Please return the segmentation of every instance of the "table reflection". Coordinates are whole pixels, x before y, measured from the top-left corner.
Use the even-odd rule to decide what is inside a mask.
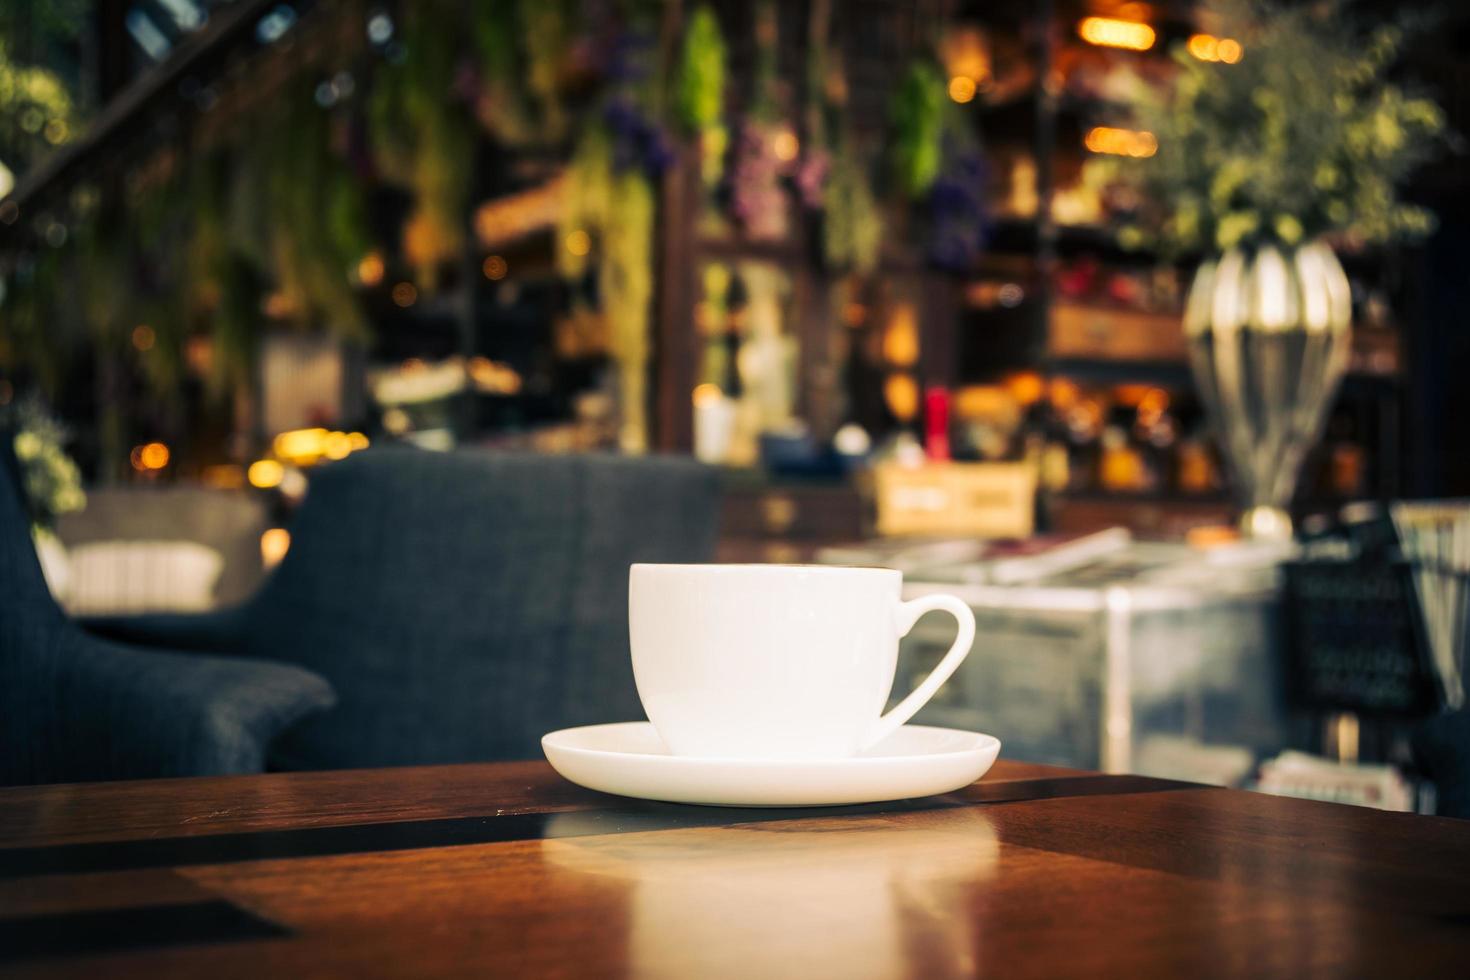
[[[556,880],[564,876],[614,878],[629,884],[628,971],[641,975],[750,977],[823,973],[850,976],[972,973],[982,961],[973,915],[954,913],[983,904],[999,851],[995,832],[985,813],[967,809],[908,814],[902,824],[854,824],[839,817],[728,827],[543,840],[540,852],[556,888],[591,883]],[[562,814],[553,819],[546,837],[555,838],[577,820],[578,814]]]

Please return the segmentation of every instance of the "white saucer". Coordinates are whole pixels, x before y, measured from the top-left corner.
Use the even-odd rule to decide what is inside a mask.
[[[543,752],[556,771],[575,784],[607,793],[661,801],[724,806],[809,806],[842,805],[912,798],[954,791],[975,781],[993,765],[1001,745],[994,736],[958,730],[907,725],[857,757],[831,760],[757,760],[671,756],[650,722],[632,722],[565,729],[547,734],[542,739]]]

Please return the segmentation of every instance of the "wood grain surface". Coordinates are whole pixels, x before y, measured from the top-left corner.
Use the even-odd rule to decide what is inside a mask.
[[[956,794],[900,803],[812,810],[729,810],[623,800],[571,787],[539,762],[26,788],[0,791],[0,974],[7,976],[205,977],[384,976],[922,977],[970,976],[1465,976],[1470,970],[1470,824],[1122,776],[1107,776],[1002,761],[980,782]]]

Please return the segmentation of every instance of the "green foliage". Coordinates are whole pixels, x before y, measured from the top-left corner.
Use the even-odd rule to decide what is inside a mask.
[[[459,6],[446,0],[423,0],[406,8],[402,39],[406,53],[402,64],[384,66],[376,79],[368,108],[376,163],[385,176],[414,190],[417,209],[405,234],[405,249],[424,283],[433,284],[439,264],[460,254],[466,244],[466,223],[474,140],[472,119],[451,97],[461,24]]]
[[[568,169],[566,195],[558,230],[556,257],[559,273],[572,281],[585,275],[590,263],[596,262],[600,295],[608,318],[615,353],[641,360],[645,358],[648,309],[653,289],[653,227],[656,214],[656,198],[648,178],[637,168],[614,171],[610,140],[601,127],[592,127],[583,138]],[[569,248],[567,244],[579,235],[585,235],[588,248]]]
[[[676,104],[679,121],[688,133],[699,134],[721,123],[724,106],[726,75],[726,47],[716,16],[707,4],[701,4],[691,15],[683,42],[678,70]]]
[[[67,433],[60,423],[48,413],[38,399],[27,398],[6,409],[5,426],[13,432],[13,448],[20,467],[28,512],[34,525],[50,528],[59,514],[80,510],[87,504],[77,466],[64,450]]]
[[[561,97],[561,65],[570,40],[570,16],[566,0],[500,0],[470,5],[471,16],[470,35],[481,80],[481,91],[476,108],[480,119],[501,143],[517,147],[558,141],[565,135],[567,120]]]
[[[823,254],[827,266],[832,269],[849,269],[860,274],[870,273],[876,266],[880,253],[883,229],[882,217],[865,169],[851,152],[839,151],[833,159],[823,196]]]
[[[349,270],[372,247],[357,181],[333,149],[329,115],[315,105],[309,88],[303,86],[290,92],[280,103],[279,114],[273,118],[266,154],[266,205],[270,220],[271,269],[300,326],[326,329],[341,336],[364,337],[368,328],[360,303],[350,284]]]
[[[568,169],[565,197],[557,232],[556,257],[558,272],[569,280],[580,280],[595,262],[601,306],[608,323],[611,351],[618,365],[624,413],[621,441],[626,450],[642,451],[646,438],[642,407],[645,368],[649,352],[649,317],[653,288],[653,246],[657,201],[650,179],[637,167],[615,170],[610,138],[602,126],[593,126],[582,136]]]
[[[262,269],[265,257],[255,223],[241,224],[236,210],[244,193],[265,184],[226,153],[218,153],[197,164],[191,178],[192,239],[187,251],[187,276],[184,287],[190,325],[202,325],[212,338],[213,353],[208,381],[211,392],[218,398],[250,385],[258,355],[263,287]]]
[[[695,9],[691,16],[683,41],[677,72],[675,95],[675,106],[678,122],[686,132],[698,138],[701,151],[701,173],[706,185],[712,187],[722,178],[729,135],[723,120],[727,66],[727,50],[717,17],[706,3]]]
[[[1445,141],[1445,116],[1435,101],[1410,95],[1386,78],[1401,52],[1405,31],[1399,26],[1381,26],[1365,32],[1350,20],[1342,0],[1286,7],[1266,0],[1210,0],[1215,32],[1241,41],[1244,56],[1236,64],[1198,61],[1180,47],[1173,52],[1179,74],[1161,93],[1141,86],[1134,107],[1137,125],[1156,134],[1159,149],[1153,158],[1115,163],[1121,177],[1137,186],[1155,210],[1142,216],[1150,236],[1177,250],[1226,249],[1250,240],[1275,239],[1289,245],[1323,235],[1337,235],[1351,243],[1370,243],[1426,233],[1433,226],[1431,213],[1400,201],[1395,188]]]
[[[72,96],[59,76],[45,67],[20,64],[12,59],[4,39],[0,37],[0,160],[18,176],[23,173],[36,161],[75,134],[80,121]]]
[[[527,86],[535,100],[541,129],[548,139],[559,139],[566,128],[560,100],[559,75],[561,60],[569,39],[568,17],[564,2],[557,0],[519,0],[518,13],[524,36]]]
[[[612,154],[610,140],[601,126],[590,128],[578,143],[567,169],[565,197],[559,217],[555,259],[559,273],[569,280],[579,279],[586,273],[591,255],[590,249],[569,249],[566,244],[579,233],[591,236],[607,224],[612,182]]]
[[[918,198],[930,188],[938,174],[942,156],[942,141],[944,118],[945,82],[936,66],[928,60],[918,60],[911,65],[893,99],[890,112],[892,132],[891,154],[894,177],[900,189],[909,197]]]

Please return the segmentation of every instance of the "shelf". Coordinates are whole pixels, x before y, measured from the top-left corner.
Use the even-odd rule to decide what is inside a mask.
[[[1192,376],[1186,361],[1102,360],[1079,358],[1057,358],[1047,360],[1043,366],[1046,373],[1078,380],[1107,384],[1134,383],[1170,386],[1192,383]]]
[[[1179,313],[1157,313],[1079,304],[1060,301],[1053,305],[1047,336],[1046,351],[1049,358],[1115,362],[1183,363],[1187,355]]]
[[[1045,351],[1049,365],[1062,373],[1091,373],[1095,376],[1114,377],[1123,374],[1164,378],[1187,373],[1188,352],[1179,313],[1158,313],[1057,301],[1052,308]],[[1397,380],[1402,370],[1398,330],[1383,328],[1357,328],[1353,333],[1349,377],[1370,380]]]

